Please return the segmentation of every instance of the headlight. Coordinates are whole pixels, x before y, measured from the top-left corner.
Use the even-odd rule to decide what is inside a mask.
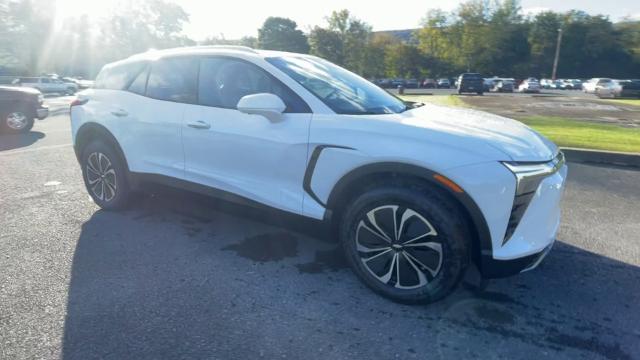
[[[565,161],[564,154],[560,151],[557,156],[551,161],[542,163],[512,162],[502,162],[514,175],[516,179],[516,188],[514,200],[504,239],[502,245],[503,245],[510,239],[518,225],[542,180],[558,171],[564,165]]]
[[[44,102],[44,96],[42,94],[38,94],[38,103],[41,104]]]
[[[555,173],[563,166],[565,161],[563,152],[559,152],[557,156],[552,161],[541,163],[519,162],[503,162],[504,165],[513,173],[516,178],[516,196],[522,195],[536,191],[538,186],[543,179]]]

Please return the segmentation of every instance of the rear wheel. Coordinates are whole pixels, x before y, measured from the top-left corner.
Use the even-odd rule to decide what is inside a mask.
[[[130,187],[128,181],[128,171],[124,161],[111,146],[106,144],[101,141],[93,141],[84,148],[81,158],[81,166],[86,187],[90,195],[95,203],[102,208],[108,210],[117,210],[125,208],[128,202],[130,191]]]
[[[429,303],[443,298],[455,288],[464,273],[469,262],[468,229],[455,205],[444,196],[423,187],[409,184],[397,184],[377,187],[364,193],[355,199],[345,213],[340,229],[341,241],[347,259],[356,275],[372,290],[394,301],[404,303]]]

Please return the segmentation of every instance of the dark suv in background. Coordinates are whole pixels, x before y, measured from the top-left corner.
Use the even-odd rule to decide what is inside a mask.
[[[476,93],[479,95],[483,95],[484,91],[484,80],[479,73],[462,73],[458,78],[457,86],[457,90],[458,94],[465,93]]]
[[[21,87],[14,87],[0,86],[0,133],[24,133],[30,131],[34,124],[34,119],[43,119],[47,117],[49,113],[48,107],[42,104],[44,99],[40,91],[31,88]]]

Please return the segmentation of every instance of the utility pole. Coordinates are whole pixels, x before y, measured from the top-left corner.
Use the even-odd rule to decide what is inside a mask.
[[[557,69],[559,58],[562,39],[563,31],[561,28],[557,30],[558,32],[557,42],[556,47],[555,56],[553,65],[552,76],[552,80],[556,80]]]

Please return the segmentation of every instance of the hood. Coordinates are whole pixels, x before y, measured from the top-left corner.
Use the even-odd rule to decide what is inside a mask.
[[[462,137],[470,137],[484,142],[488,145],[504,153],[513,161],[547,161],[553,159],[558,150],[556,145],[529,127],[518,121],[504,117],[476,110],[460,108],[453,108],[430,104],[425,104],[424,106],[404,112],[401,120],[403,124],[419,127]]]
[[[42,93],[38,90],[34,88],[27,87],[11,86],[0,86],[0,91],[3,91],[16,92],[38,95]]]

